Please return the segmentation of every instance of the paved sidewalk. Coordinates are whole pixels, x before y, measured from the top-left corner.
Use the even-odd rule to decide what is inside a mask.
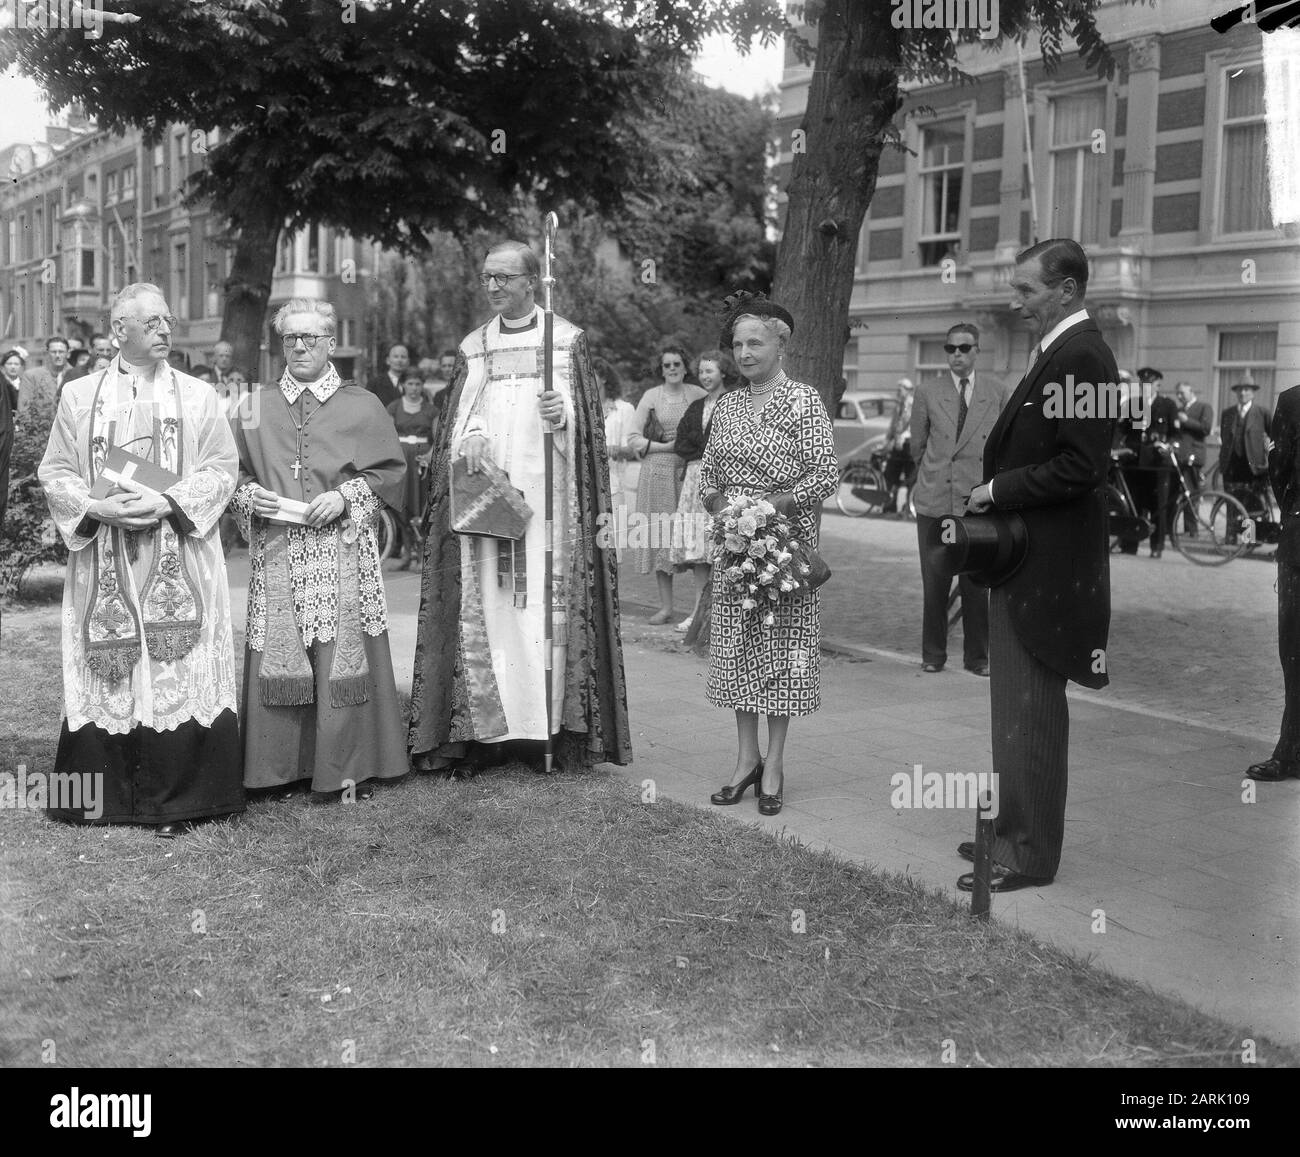
[[[1258,803],[1243,803],[1243,768],[1270,753],[1271,744],[1108,702],[1105,695],[1077,695],[1071,690],[1071,777],[1063,863],[1053,886],[993,897],[993,916],[1205,1010],[1287,1044],[1300,1044],[1300,913],[1295,894],[1300,877],[1300,781],[1256,785]],[[890,777],[920,764],[929,772],[991,772],[988,682],[960,671],[924,676],[912,661],[863,649],[857,656],[824,660],[822,711],[790,726],[784,811],[772,820],[759,817],[753,797],[720,813],[885,870],[902,872],[968,902],[954,882],[969,866],[955,855],[956,843],[974,837],[973,811],[892,809]],[[681,649],[672,630],[644,625],[649,608],[623,603],[625,650],[635,763],[619,772],[637,782],[650,778],[670,798],[707,807],[709,794],[729,779],[735,753],[734,717],[704,700],[705,660]],[[418,574],[386,571],[393,657],[399,687],[409,690],[418,606]],[[231,560],[232,604],[241,620],[247,567],[242,554]],[[1093,931],[1102,910],[1106,931]]]

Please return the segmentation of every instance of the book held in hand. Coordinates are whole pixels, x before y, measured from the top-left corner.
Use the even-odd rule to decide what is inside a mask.
[[[165,491],[180,481],[179,476],[149,460],[123,450],[120,446],[109,447],[102,469],[88,493],[91,500],[98,500],[129,491],[128,487],[118,484],[123,480],[127,480],[144,490],[146,496],[152,499],[160,499]]]
[[[466,458],[461,457],[453,463],[451,481],[451,528],[457,533],[517,541],[523,537],[533,511],[523,499],[522,493],[510,485],[508,475],[489,460],[484,460],[478,473],[470,474]]]

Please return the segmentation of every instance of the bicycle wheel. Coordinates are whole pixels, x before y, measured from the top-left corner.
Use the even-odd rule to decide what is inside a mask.
[[[381,563],[388,558],[392,556],[395,551],[398,538],[397,523],[392,511],[383,506],[376,517],[375,531],[378,554],[378,559]]]
[[[888,488],[881,473],[865,462],[851,461],[841,470],[836,495],[836,504],[840,512],[850,517],[858,517],[881,512],[889,498]]]
[[[1178,504],[1170,530],[1170,536],[1176,549],[1193,563],[1205,566],[1223,565],[1248,550],[1254,543],[1254,523],[1243,505],[1234,496],[1211,490],[1201,490],[1191,496],[1191,503],[1184,497]],[[1190,515],[1194,533],[1189,534],[1184,524],[1185,515]]]

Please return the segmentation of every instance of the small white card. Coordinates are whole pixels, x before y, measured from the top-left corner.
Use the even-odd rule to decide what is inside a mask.
[[[306,525],[305,516],[310,504],[306,502],[295,500],[282,496],[277,496],[278,508],[277,514],[271,517],[270,521],[299,525]]]

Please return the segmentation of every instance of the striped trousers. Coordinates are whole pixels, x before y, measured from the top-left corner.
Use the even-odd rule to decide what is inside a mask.
[[[998,812],[994,822],[994,857],[997,862],[1017,872],[1038,877],[1055,877],[1059,863],[1063,839],[1066,798],[1069,720],[1065,677],[1045,665],[1025,648],[1015,634],[1004,587],[990,591],[989,646],[993,770],[997,776]]]

